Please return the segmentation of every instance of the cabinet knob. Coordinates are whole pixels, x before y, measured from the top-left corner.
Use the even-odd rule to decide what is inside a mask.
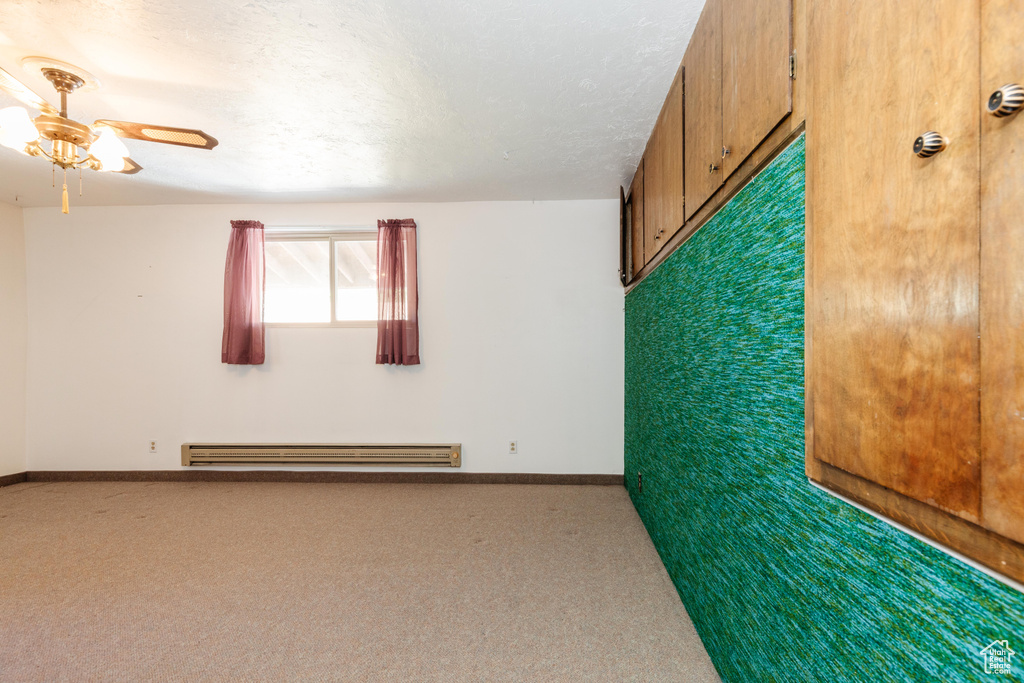
[[[934,131],[929,131],[918,137],[914,142],[913,151],[918,157],[925,158],[932,157],[947,148],[948,141],[944,136]]]
[[[987,102],[987,109],[989,113],[996,117],[1002,118],[1011,115],[1020,109],[1024,103],[1024,87],[1014,83],[1010,83],[1003,86],[991,94]]]
[[[722,151],[722,158],[725,159],[731,152],[730,148],[723,146]]]
[[[718,169],[719,168],[716,164],[712,163],[710,164],[709,165],[709,174],[711,174],[715,173]]]

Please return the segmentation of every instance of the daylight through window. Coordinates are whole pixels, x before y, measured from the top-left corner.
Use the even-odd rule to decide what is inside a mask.
[[[272,324],[291,324],[351,326],[372,325],[377,320],[376,257],[377,233],[373,231],[303,232],[281,230],[267,232],[265,248],[266,263],[265,322]]]

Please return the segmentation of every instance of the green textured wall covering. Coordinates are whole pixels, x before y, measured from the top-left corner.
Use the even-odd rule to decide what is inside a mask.
[[[628,490],[723,680],[729,681],[810,680],[889,681],[1024,680],[1024,595],[809,485],[804,474],[803,400],[804,142],[801,136],[709,222],[626,297],[626,416],[625,471]],[[1011,676],[985,675],[980,650],[996,638],[1007,639],[1016,653]],[[643,491],[637,489],[637,472],[643,472]]]

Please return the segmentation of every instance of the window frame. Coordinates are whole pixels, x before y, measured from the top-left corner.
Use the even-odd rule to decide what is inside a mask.
[[[265,242],[329,241],[329,264],[330,312],[331,322],[264,322],[266,327],[279,328],[376,328],[379,320],[361,321],[337,321],[335,246],[335,241],[366,241],[371,240],[377,243],[378,231],[371,228],[295,228],[282,226],[264,229]]]

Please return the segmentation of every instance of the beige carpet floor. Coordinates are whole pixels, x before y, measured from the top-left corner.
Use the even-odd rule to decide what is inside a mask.
[[[578,486],[232,483],[111,483],[26,483],[0,488],[0,681],[718,681],[718,677],[640,521],[622,487]]]

